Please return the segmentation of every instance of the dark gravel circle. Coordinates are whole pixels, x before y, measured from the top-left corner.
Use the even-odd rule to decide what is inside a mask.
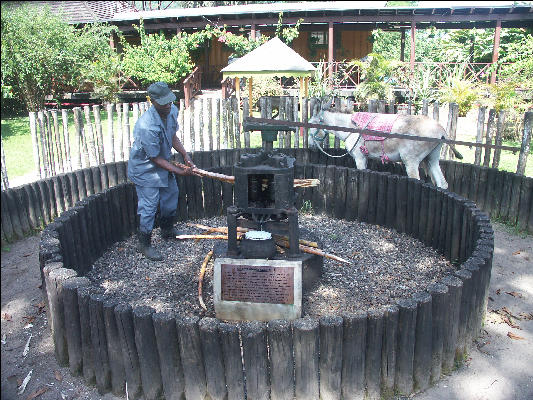
[[[324,215],[299,214],[299,226],[320,238],[324,250],[351,261],[349,266],[325,258],[322,278],[311,290],[303,293],[302,316],[340,315],[344,313],[378,308],[412,296],[416,292],[425,290],[428,285],[439,280],[455,268],[442,255],[414,238],[391,229],[356,221],[335,220]],[[207,307],[207,312],[201,308],[198,298],[198,276],[204,258],[215,245],[215,240],[161,240],[159,229],[155,229],[152,236],[152,244],[164,255],[164,260],[159,262],[149,261],[136,251],[136,235],[114,245],[94,263],[92,270],[87,275],[91,282],[93,291],[129,303],[133,306],[143,305],[152,307],[157,311],[171,311],[181,315],[214,316],[212,279],[213,273],[213,259],[208,264],[203,283],[203,299]],[[195,220],[189,222],[216,227],[226,226],[226,217]],[[185,234],[200,234],[204,231],[179,222],[176,227]],[[312,239],[302,233],[302,239]]]

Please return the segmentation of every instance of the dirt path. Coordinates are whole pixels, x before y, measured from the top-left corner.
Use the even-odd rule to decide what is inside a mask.
[[[514,235],[503,225],[495,224],[495,255],[490,290],[489,311],[483,334],[472,349],[466,365],[440,381],[438,385],[413,397],[419,400],[454,400],[524,400],[533,398],[533,321],[525,318],[528,313],[533,313],[533,237],[529,236],[525,238]],[[46,312],[41,308],[43,300],[40,288],[40,276],[37,256],[39,239],[37,235],[11,245],[9,251],[2,251],[1,268],[1,337],[1,397],[6,400],[36,398],[43,400],[69,399],[118,399],[109,394],[102,397],[95,389],[86,387],[82,379],[71,376],[68,369],[59,367],[55,359],[52,341],[47,324]],[[501,315],[490,311],[503,309],[504,306],[512,315],[510,323],[518,327],[513,328],[506,323]],[[30,381],[21,395],[17,394],[17,387],[32,370]],[[29,338],[29,349],[27,355],[22,355]],[[523,339],[513,339],[508,336],[509,332]]]

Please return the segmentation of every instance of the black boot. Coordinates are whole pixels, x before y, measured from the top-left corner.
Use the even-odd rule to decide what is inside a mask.
[[[175,239],[176,236],[182,234],[174,227],[173,222],[173,217],[162,217],[160,221],[161,235],[162,239]]]
[[[138,231],[137,235],[138,239],[137,251],[141,253],[148,259],[154,261],[159,261],[163,260],[161,253],[151,246],[151,233],[146,233]]]

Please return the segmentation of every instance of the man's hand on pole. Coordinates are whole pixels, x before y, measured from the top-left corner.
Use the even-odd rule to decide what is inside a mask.
[[[189,153],[185,153],[184,158],[184,160],[185,164],[194,169],[197,168],[196,166],[188,154]]]

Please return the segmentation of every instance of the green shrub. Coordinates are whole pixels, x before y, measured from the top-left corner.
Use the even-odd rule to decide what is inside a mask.
[[[370,99],[387,100],[391,100],[393,95],[392,89],[400,80],[402,64],[400,61],[387,59],[381,55],[376,53],[371,53],[366,57],[359,60],[352,60],[350,64],[359,67],[361,71],[361,78],[362,82],[355,88],[354,95],[356,101],[365,102]]]
[[[319,67],[315,71],[312,78],[309,83],[309,97],[314,98],[312,97],[320,98],[329,97],[333,97],[338,94],[338,90],[333,88],[336,86],[335,83],[331,84],[328,77],[325,73],[325,70],[320,67],[320,65],[324,65],[324,61],[323,58],[320,62]]]
[[[473,82],[455,77],[450,77],[440,89],[439,92],[440,102],[457,103],[459,107],[459,116],[464,117],[472,108],[479,96],[479,91]]]

